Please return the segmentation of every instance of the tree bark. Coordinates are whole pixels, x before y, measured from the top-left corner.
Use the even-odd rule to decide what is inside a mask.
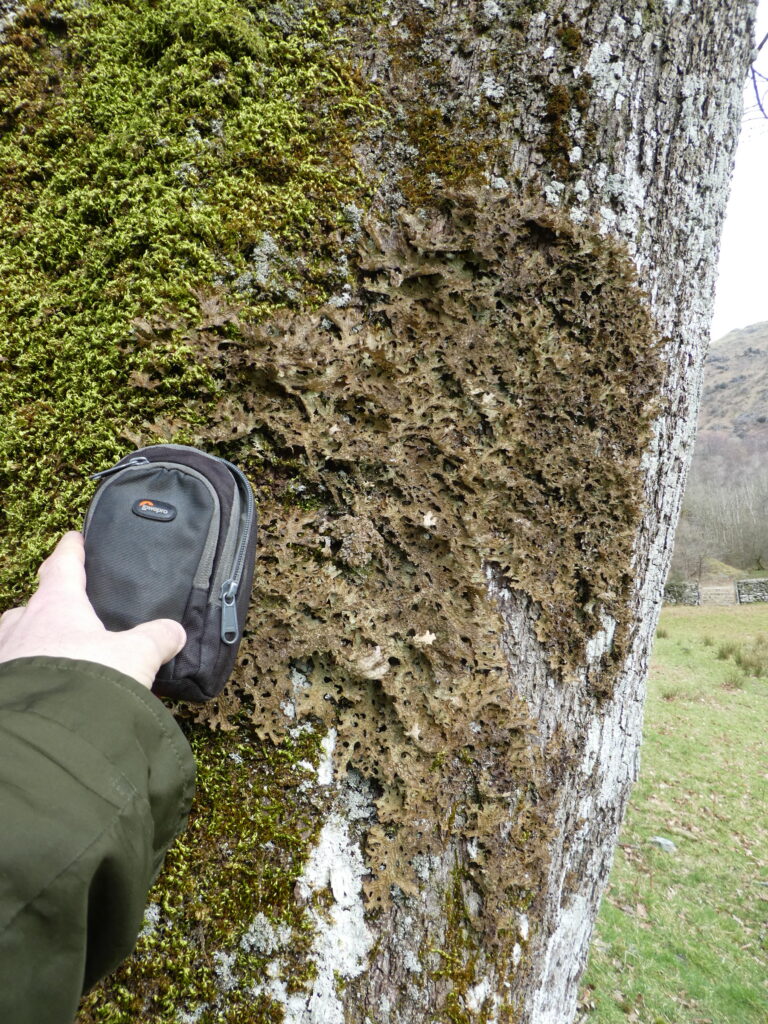
[[[367,74],[405,107],[429,102],[448,112],[453,126],[479,107],[493,107],[472,126],[473,139],[495,135],[485,178],[494,188],[538,195],[579,224],[597,224],[601,233],[625,243],[664,345],[659,411],[641,463],[645,509],[633,535],[628,640],[623,656],[597,695],[589,673],[610,647],[616,622],[608,614],[583,648],[581,663],[566,679],[552,671],[536,633],[536,604],[491,563],[485,566],[489,597],[501,611],[511,697],[525,703],[536,725],[529,739],[553,788],[547,807],[549,834],[543,898],[512,916],[512,948],[498,958],[498,947],[478,942],[462,962],[472,965],[463,987],[439,974],[440,953],[426,953],[432,972],[423,966],[424,949],[447,948],[451,927],[442,896],[451,889],[455,865],[472,858],[467,841],[454,840],[422,866],[420,892],[396,902],[368,926],[370,950],[364,968],[321,1009],[291,1019],[405,1023],[449,1019],[561,1024],[574,1018],[579,980],[630,790],[638,769],[645,676],[694,436],[703,358],[707,347],[719,241],[740,119],[743,84],[751,53],[752,3],[665,6],[605,3],[546,4],[523,27],[501,4],[390,3],[388,25],[365,50]],[[381,218],[403,200],[393,182],[409,152],[388,138],[362,161],[386,171],[376,202]],[[553,90],[570,90],[589,75],[588,98],[564,115],[569,124],[553,146]],[[488,62],[521,30],[514,67]],[[428,54],[433,69],[427,83],[417,53]],[[470,915],[481,932],[482,905]],[[546,765],[555,748],[563,752],[556,764]],[[348,834],[343,814],[336,830]]]
[[[329,0],[317,9],[341,18],[378,107],[353,155],[371,184],[370,211],[349,206],[351,284],[324,307],[248,328],[211,298],[190,344],[203,351],[208,331],[226,329],[209,350],[248,391],[220,407],[211,435],[266,440],[258,457],[301,466],[300,501],[262,505],[263,533],[251,638],[243,647],[232,714],[245,692],[255,729],[270,738],[317,736],[316,780],[296,783],[296,816],[284,791],[285,818],[318,826],[287,910],[265,916],[258,891],[239,932],[227,946],[185,935],[182,953],[215,975],[218,990],[163,1021],[280,1020],[295,1024],[424,1024],[428,1022],[562,1024],[572,1020],[591,933],[638,760],[645,676],[692,444],[722,224],[752,43],[753,1],[524,0],[389,0],[373,11]],[[174,977],[168,925],[151,966],[140,956],[109,998],[124,1007],[127,991],[150,1007],[162,972]],[[221,885],[231,887],[235,861],[253,875],[270,853],[229,835],[205,855],[227,865]],[[249,278],[265,282],[275,239],[265,234]],[[286,758],[263,769],[269,784],[284,785]],[[197,935],[210,913],[186,891]],[[274,5],[268,16],[288,33],[293,15]],[[173,896],[154,908],[161,922],[183,898]],[[216,723],[228,714],[223,700],[201,715]],[[238,747],[223,762],[238,772],[246,754]],[[256,1008],[249,1019],[234,1001],[245,992]],[[186,877],[177,857],[168,885]],[[269,187],[286,172],[276,159]],[[98,995],[86,1008],[100,1020]]]

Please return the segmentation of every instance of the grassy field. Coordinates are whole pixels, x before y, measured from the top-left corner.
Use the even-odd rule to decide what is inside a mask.
[[[579,1021],[585,1024],[768,1024],[768,648],[768,606],[665,608],[658,631],[650,674],[640,780],[634,792],[599,919],[581,994]],[[673,841],[676,851],[669,854],[650,841],[656,835]]]

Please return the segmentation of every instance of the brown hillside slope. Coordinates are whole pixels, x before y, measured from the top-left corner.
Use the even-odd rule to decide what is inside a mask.
[[[768,441],[768,321],[731,331],[713,345],[706,360],[702,401],[699,417],[699,432],[714,430],[732,432],[739,436],[765,433]]]

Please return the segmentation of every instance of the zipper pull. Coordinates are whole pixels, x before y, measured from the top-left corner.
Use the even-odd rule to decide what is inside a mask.
[[[112,474],[133,466],[148,464],[150,460],[145,457],[140,456],[129,459],[127,462],[118,464],[107,469],[90,475],[90,479],[98,479]]]
[[[238,584],[235,580],[231,579],[222,583],[221,592],[222,607],[221,612],[221,639],[225,644],[232,645],[236,643],[239,637],[239,628],[237,616],[236,599]]]

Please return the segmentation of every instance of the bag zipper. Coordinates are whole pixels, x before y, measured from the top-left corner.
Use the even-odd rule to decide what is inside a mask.
[[[130,467],[140,465],[149,464],[150,460],[142,456],[130,458],[127,462],[117,464],[107,469],[90,475],[89,479],[98,479]]]
[[[255,503],[250,485],[244,474],[235,466],[227,460],[213,456],[226,465],[235,478],[236,484],[246,500],[245,520],[241,532],[233,561],[232,575],[223,582],[221,588],[221,639],[223,643],[230,645],[237,643],[240,635],[236,604],[236,599],[243,572],[249,536],[253,527],[255,512]]]
[[[102,478],[129,468],[134,468],[148,464],[150,460],[142,456],[132,458],[124,463],[120,463],[99,472],[90,475],[89,479],[93,480]],[[93,504],[91,504],[88,511],[83,528],[84,535],[87,531],[93,514]]]

